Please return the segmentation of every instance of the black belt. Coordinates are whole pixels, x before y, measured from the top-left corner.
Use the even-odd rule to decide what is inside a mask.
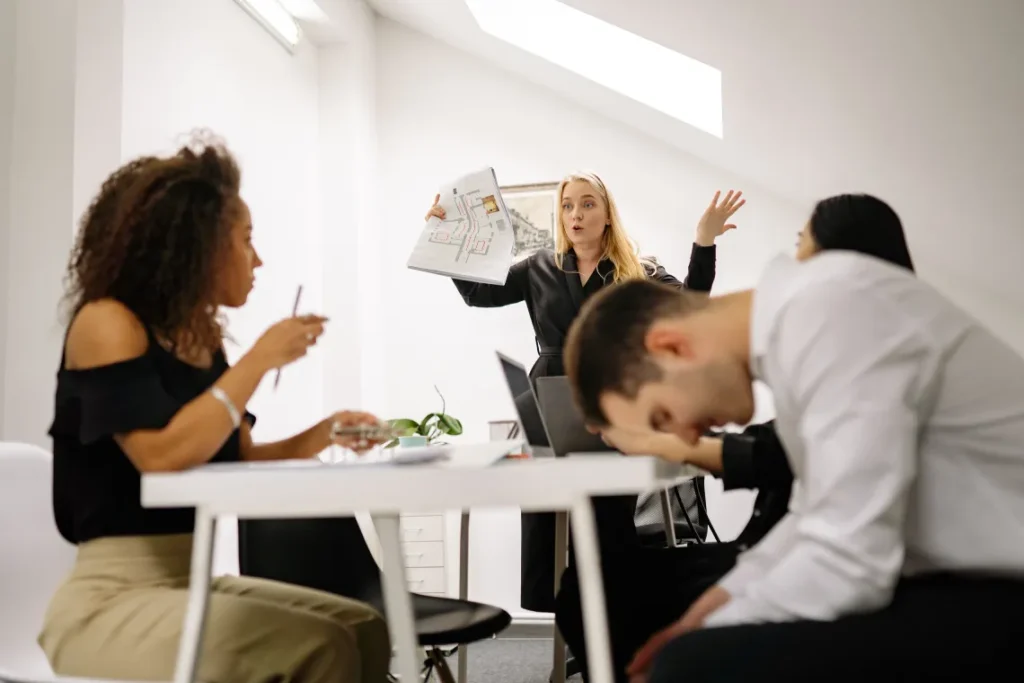
[[[563,347],[558,347],[542,346],[537,338],[535,341],[538,354],[541,357],[562,357]]]

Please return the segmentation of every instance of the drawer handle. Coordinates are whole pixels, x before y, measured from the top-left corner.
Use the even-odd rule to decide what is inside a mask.
[[[420,558],[424,556],[424,554],[423,553],[413,554],[408,553],[404,555],[407,559],[414,558]]]

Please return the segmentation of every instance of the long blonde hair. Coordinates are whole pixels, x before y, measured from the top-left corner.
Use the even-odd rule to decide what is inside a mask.
[[[609,259],[614,265],[612,281],[617,282],[634,279],[645,279],[656,270],[657,265],[653,260],[639,256],[636,244],[631,239],[623,226],[614,198],[597,174],[590,172],[579,171],[568,174],[560,183],[557,191],[558,200],[557,218],[558,228],[555,241],[555,263],[562,270],[564,257],[571,247],[561,207],[565,188],[570,183],[576,181],[584,181],[590,184],[604,201],[608,214],[608,222],[602,237],[602,249],[600,260]]]

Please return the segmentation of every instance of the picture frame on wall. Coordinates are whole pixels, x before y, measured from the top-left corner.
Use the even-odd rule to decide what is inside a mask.
[[[554,249],[557,226],[557,192],[559,183],[555,182],[500,186],[501,195],[512,220],[515,239],[514,256],[516,260],[520,260],[541,249]]]

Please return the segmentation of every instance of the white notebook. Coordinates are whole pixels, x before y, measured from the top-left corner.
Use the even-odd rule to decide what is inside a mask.
[[[439,205],[445,209],[447,217],[443,220],[433,217],[426,223],[407,263],[407,268],[480,283],[504,285],[513,260],[514,244],[513,224],[502,198],[494,169],[489,167],[457,179],[439,189]]]

